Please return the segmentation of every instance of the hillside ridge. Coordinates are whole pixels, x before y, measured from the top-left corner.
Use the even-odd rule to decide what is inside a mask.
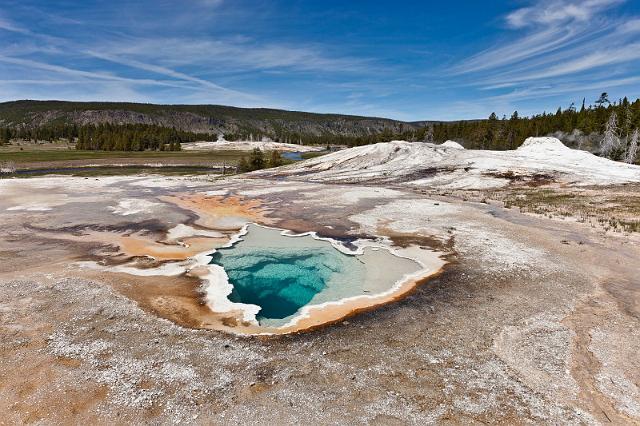
[[[174,105],[114,102],[82,102],[20,100],[0,103],[0,127],[24,127],[33,128],[54,124],[96,125],[101,124],[144,124],[175,128],[179,130],[196,133],[283,136],[294,138],[298,135],[322,136],[327,135],[361,136],[386,132],[398,133],[416,128],[415,124],[385,118],[326,113],[315,113],[264,108],[246,108],[218,105]]]

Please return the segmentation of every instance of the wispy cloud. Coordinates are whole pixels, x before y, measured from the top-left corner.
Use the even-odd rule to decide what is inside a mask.
[[[98,52],[78,40],[74,40],[51,36],[37,32],[21,27],[0,15],[0,29],[22,34],[28,37],[23,41],[5,46],[0,50],[0,62],[29,70],[28,75],[35,69],[69,77],[78,77],[82,79],[76,83],[91,81],[120,83],[130,86],[147,86],[170,87],[178,89],[200,92],[198,96],[228,100],[232,99],[239,104],[260,102],[260,97],[245,92],[224,87],[206,79],[197,77],[163,66],[113,54]],[[76,58],[81,57],[98,59],[141,70],[165,77],[165,79],[147,78],[135,78],[118,75],[114,73],[72,68],[41,60],[34,60],[23,56],[28,55],[41,55],[56,56],[58,62],[72,57]],[[48,85],[74,84],[67,80],[55,80],[48,79]],[[219,6],[223,1],[197,1],[209,7]],[[34,84],[27,83],[28,79],[22,79],[22,83],[15,84]],[[10,79],[1,80],[6,84]],[[175,45],[177,52],[181,50]],[[156,47],[160,47],[161,40]],[[14,79],[17,83],[21,79]]]
[[[12,32],[24,34],[30,34],[30,31],[26,28],[22,27],[6,18],[1,15],[0,16],[0,31],[2,30]]]
[[[537,70],[528,73],[518,74],[512,74],[508,77],[510,82],[521,82],[533,80],[538,80],[574,74],[603,67],[607,67],[615,64],[624,63],[640,59],[640,43],[633,43],[617,48],[599,49],[585,55],[568,59],[555,65],[550,64]]]
[[[164,81],[150,79],[128,78],[101,72],[96,72],[80,70],[67,67],[28,59],[3,56],[0,56],[0,62],[25,67],[47,71],[66,76],[79,77],[91,80],[96,80],[122,82],[134,84],[155,85],[173,87],[185,87],[175,83]]]
[[[507,25],[515,30],[525,31],[523,34],[509,37],[510,41],[502,42],[463,61],[454,67],[455,72],[461,74],[490,70],[560,52],[565,58],[575,49],[580,49],[584,44],[603,39],[613,42],[620,40],[610,40],[612,32],[622,36],[627,32],[635,32],[640,23],[633,19],[626,21],[611,20],[597,14],[602,11],[625,0],[596,0],[574,1],[537,1],[534,5],[513,11],[504,18]]]
[[[618,17],[607,13],[610,8],[622,4],[624,0],[546,1],[541,0],[507,14],[504,19],[505,24],[517,35],[509,41],[501,43],[461,62],[453,67],[453,71],[466,79],[468,85],[484,90],[500,92],[493,99],[513,101],[536,98],[541,98],[584,90],[604,90],[608,87],[638,82],[635,78],[629,78],[626,66],[636,66],[640,59],[640,43],[637,38],[640,33],[640,19],[626,16]],[[603,79],[595,74],[606,69],[612,78]]]
[[[140,36],[119,31],[106,32],[95,38],[93,34],[62,36],[58,33],[54,36],[20,27],[0,16],[0,28],[22,33],[25,37],[5,46],[0,46],[0,62],[13,67],[6,76],[30,85],[20,74],[32,76],[35,70],[42,71],[43,79],[58,87],[61,80],[73,85],[71,78],[113,84],[120,83],[129,87],[171,87],[179,94],[176,100],[199,99],[220,103],[225,102],[241,106],[257,106],[280,104],[267,99],[268,93],[231,87],[246,79],[250,80],[261,74],[270,79],[283,78],[288,75],[320,72],[333,74],[364,73],[370,69],[368,60],[333,54],[322,44],[279,42],[271,40],[260,40],[237,33],[222,37],[213,37],[209,34],[202,34],[196,37],[175,36],[167,37],[155,31]],[[222,0],[188,0],[190,5],[199,9],[190,8],[186,15],[205,8],[209,14],[214,9],[226,7]],[[40,16],[49,21],[58,20],[48,12],[40,11]],[[79,32],[91,27],[83,24]],[[73,25],[80,25],[80,21],[73,19]]]
[[[245,97],[252,97],[251,95],[238,91],[226,88],[204,79],[199,78],[161,66],[142,62],[134,59],[130,59],[112,55],[96,52],[91,50],[86,53],[93,57],[138,69],[147,71],[168,77],[183,81],[194,83],[208,89],[216,91],[224,92],[228,94]]]
[[[580,41],[561,49],[550,51],[521,63],[502,68],[497,67],[489,73],[480,77],[480,82],[489,86],[510,86],[520,82],[561,77],[572,78],[573,75],[608,68],[611,73],[611,65],[628,63],[640,59],[637,38],[640,33],[640,25],[630,25],[635,21],[628,21],[616,26],[612,24],[606,33]]]
[[[57,81],[39,81],[35,83],[28,80],[22,81],[10,81],[0,80],[0,102],[21,99],[38,99],[42,100],[59,99],[82,101],[94,101],[98,99],[104,101],[151,102],[154,98],[139,91],[138,86],[120,82],[104,81],[99,84],[87,81],[68,81],[64,83]],[[55,91],[56,96],[47,95],[49,90]]]
[[[568,22],[585,23],[598,13],[606,9],[623,2],[625,0],[595,0],[569,1],[555,0],[551,1],[538,2],[532,6],[518,9],[510,13],[506,17],[506,22],[510,27],[515,28],[535,27],[540,25],[547,26],[564,24]]]
[[[285,69],[291,71],[354,72],[365,72],[371,64],[371,60],[333,55],[323,52],[322,46],[308,44],[301,46],[273,42],[267,43],[259,42],[247,37],[234,37],[220,38],[213,40],[209,38],[172,38],[159,37],[155,38],[128,38],[124,40],[118,39],[99,46],[100,54],[134,62],[156,63],[172,66],[189,66],[202,67],[211,71],[262,70],[270,70]],[[94,54],[99,49],[94,49],[90,52]]]
[[[568,83],[564,82],[557,84],[534,86],[526,88],[521,88],[505,94],[487,97],[482,99],[484,101],[510,101],[510,102],[529,99],[535,99],[555,97],[562,95],[574,93],[582,93],[593,90],[600,90],[603,88],[613,88],[618,87],[633,86],[640,83],[640,77],[625,77],[627,78],[607,79],[602,79],[587,81],[577,81],[573,83]]]
[[[453,71],[457,74],[464,74],[494,69],[526,60],[541,54],[552,52],[557,49],[564,47],[571,43],[575,43],[577,38],[585,37],[585,34],[580,34],[575,28],[569,27],[561,27],[559,28],[544,28],[540,30],[529,34],[509,43],[488,49],[465,60],[453,67]]]

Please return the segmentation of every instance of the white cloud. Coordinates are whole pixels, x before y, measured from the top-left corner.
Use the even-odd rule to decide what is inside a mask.
[[[131,83],[112,81],[39,81],[35,83],[27,80],[23,81],[17,80],[0,80],[0,102],[22,99],[48,100],[53,99],[59,99],[79,101],[94,101],[99,100],[116,102],[120,101],[133,102],[154,102],[153,98],[141,93]],[[54,97],[49,93],[55,93]]]
[[[539,2],[532,6],[515,10],[506,16],[506,21],[509,26],[515,28],[529,27],[539,25],[557,25],[571,21],[580,22],[584,23],[603,10],[623,2],[625,0],[593,0],[571,1],[556,0],[554,1]]]
[[[24,34],[29,34],[30,32],[29,30],[14,23],[7,19],[2,16],[0,16],[0,30],[2,30]]]
[[[84,98],[85,93],[106,93],[101,87],[108,87],[121,94],[136,90],[136,99],[147,97],[169,102],[225,103],[240,106],[275,106],[300,109],[302,98],[308,98],[311,108],[319,102],[318,97],[350,101],[347,93],[329,94],[321,84],[353,77],[361,82],[390,73],[388,69],[370,59],[343,54],[342,46],[296,40],[276,41],[272,38],[246,37],[241,25],[236,31],[226,32],[208,27],[211,22],[240,20],[247,16],[222,0],[186,0],[179,6],[173,2],[158,15],[161,19],[144,19],[130,27],[137,8],[117,19],[108,14],[98,18],[81,14],[73,16],[72,31],[58,25],[39,25],[31,30],[20,28],[0,16],[0,39],[3,29],[23,32],[24,37],[15,37],[16,41],[0,46],[0,83],[5,89],[12,83],[24,91],[20,98],[40,93],[49,98],[63,97],[69,99]],[[38,17],[48,24],[60,23],[58,17],[36,10]],[[287,81],[286,87],[260,83],[262,78],[274,81]],[[167,20],[172,27],[158,27],[169,11],[173,12]],[[267,16],[271,11],[267,6],[259,10]],[[367,87],[368,93],[380,93]]]
[[[74,77],[82,77],[91,80],[116,81],[137,84],[177,87],[184,87],[171,82],[149,79],[141,79],[127,78],[102,72],[98,72],[79,70],[58,65],[27,59],[4,56],[0,56],[0,62],[19,66],[33,70],[36,69],[53,72],[54,73]]]
[[[570,43],[574,43],[585,35],[578,33],[573,27],[563,27],[561,28],[545,28],[539,31],[527,35],[510,43],[491,48],[471,57],[454,67],[453,71],[460,74],[475,72],[491,69],[519,62],[564,47]]]
[[[626,87],[637,86],[640,82],[640,77],[625,77],[627,78],[607,79],[601,79],[571,83],[563,82],[546,86],[533,86],[526,88],[520,88],[505,94],[492,96],[482,99],[483,102],[509,101],[507,102],[535,99],[549,98],[574,93],[583,93],[595,90],[599,93],[603,88]]]
[[[117,39],[101,45],[91,51],[100,51],[101,55],[141,62],[159,64],[166,67],[199,66],[210,71],[223,70],[272,70],[283,69],[298,71],[353,72],[365,72],[371,62],[364,59],[331,55],[324,52],[322,46],[304,45],[300,46],[274,43],[263,43],[244,37],[212,39],[208,38],[174,38]]]
[[[91,51],[87,51],[87,54],[94,57],[108,61],[151,72],[184,81],[195,83],[205,88],[216,91],[225,92],[234,95],[244,97],[251,97],[250,95],[241,92],[226,88],[206,80],[199,78],[161,66],[142,62],[134,59],[130,59],[112,55]]]
[[[640,19],[632,19],[628,21],[621,24],[617,29],[618,32],[622,34],[629,33],[633,33],[640,32]]]
[[[505,22],[515,36],[462,61],[452,70],[467,81],[467,86],[499,93],[486,99],[503,102],[513,102],[519,100],[550,97],[588,90],[605,90],[609,87],[637,85],[639,81],[631,70],[636,69],[640,61],[640,43],[637,38],[640,33],[640,18],[610,14],[608,9],[621,4],[625,0],[587,0],[581,1],[539,0],[531,5],[512,12],[505,17]],[[604,72],[609,78],[601,78]]]
[[[510,80],[511,82],[520,81],[537,80],[574,74],[614,64],[623,63],[635,60],[640,59],[640,43],[634,43],[618,48],[612,48],[604,50],[599,50],[589,54],[565,61],[556,65],[543,68],[527,74],[512,75]]]
[[[554,63],[570,58],[573,50],[579,50],[587,44],[599,43],[594,48],[603,48],[602,42],[607,42],[618,48],[626,36],[640,30],[640,19],[631,19],[616,21],[599,15],[606,9],[623,2],[625,0],[603,0],[565,1],[560,0],[550,1],[537,1],[533,6],[519,9],[507,15],[504,19],[510,28],[525,31],[521,36],[512,37],[488,49],[470,57],[453,67],[453,71],[460,74],[473,73],[495,69],[532,60],[537,61],[534,66],[540,66],[539,59],[559,52],[561,54],[554,57]]]
[[[540,112],[531,109],[531,105],[546,105],[550,102],[567,106],[572,98],[576,101],[604,90],[630,95],[640,88],[640,78],[636,75],[640,62],[640,17],[620,13],[615,7],[623,4],[625,0],[529,0],[529,4],[504,16],[506,29],[493,46],[461,61],[452,67],[457,83],[471,93],[479,89],[481,97],[459,104],[458,109],[498,111],[528,110],[530,114]]]

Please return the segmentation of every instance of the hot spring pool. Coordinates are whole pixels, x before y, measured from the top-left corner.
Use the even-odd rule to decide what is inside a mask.
[[[251,224],[242,238],[230,247],[218,249],[212,256],[211,263],[223,267],[233,288],[227,298],[234,303],[260,307],[256,319],[261,326],[279,327],[288,323],[306,306],[320,305],[358,296],[374,295],[388,291],[405,276],[416,273],[423,268],[414,260],[397,256],[386,249],[366,246],[359,255],[347,254],[334,247],[329,241],[319,240],[310,236],[283,236],[282,231]]]

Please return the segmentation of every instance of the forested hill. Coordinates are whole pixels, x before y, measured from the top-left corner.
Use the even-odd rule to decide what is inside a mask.
[[[529,117],[521,117],[516,110],[509,116],[498,117],[495,113],[485,120],[464,121],[433,124],[431,137],[436,143],[450,139],[463,143],[466,148],[474,148],[500,150],[518,148],[528,136],[555,136],[570,147],[599,152],[605,131],[609,128],[609,136],[619,140],[621,144],[630,143],[636,130],[640,129],[640,99],[632,101],[626,98],[610,102],[607,93],[603,94],[590,105],[585,99],[577,108],[573,103],[566,109],[559,108],[556,112],[539,114]]]
[[[577,109],[573,104],[565,109],[560,108],[554,113],[545,113],[523,118],[516,111],[509,116],[499,117],[494,113],[487,119],[446,122],[423,121],[410,123],[382,118],[312,113],[267,109],[251,109],[212,105],[161,105],[126,103],[88,103],[53,101],[20,101],[0,103],[0,145],[13,140],[49,140],[64,139],[77,142],[78,149],[129,150],[180,149],[181,143],[199,140],[215,140],[218,134],[224,134],[226,140],[270,138],[275,141],[325,145],[338,144],[353,146],[393,140],[440,142],[453,139],[468,148],[501,150],[518,148],[529,136],[555,136],[570,147],[587,150],[618,160],[632,162],[640,160],[639,134],[640,124],[640,100],[630,101],[626,98],[611,102],[605,92],[589,106],[586,101]]]
[[[130,103],[41,101],[22,100],[10,102],[0,103],[0,127],[34,129],[52,126],[72,125],[81,126],[107,124],[123,125],[127,124],[159,126],[192,133],[216,135],[222,133],[231,138],[267,137],[292,140],[305,139],[314,136],[328,136],[335,135],[353,137],[379,134],[384,132],[390,134],[404,133],[417,127],[411,124],[384,118],[354,116],[335,114],[321,114],[260,108],[242,108],[214,105],[162,105]]]

